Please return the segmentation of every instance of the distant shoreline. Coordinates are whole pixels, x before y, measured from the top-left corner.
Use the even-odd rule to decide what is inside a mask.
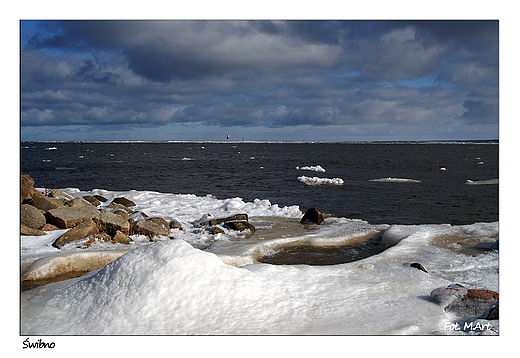
[[[337,144],[499,144],[499,139],[491,139],[489,140],[436,140],[414,141],[260,141],[241,141],[219,140],[193,140],[177,141],[173,140],[165,141],[141,140],[125,140],[103,141],[20,141],[20,143],[218,143],[228,143],[232,144],[243,143],[263,143],[267,144],[271,143],[290,144],[306,144],[321,143],[328,144],[326,143]]]

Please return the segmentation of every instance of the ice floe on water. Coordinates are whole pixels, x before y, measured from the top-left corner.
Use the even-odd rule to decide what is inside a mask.
[[[299,181],[308,185],[341,185],[344,183],[343,179],[339,178],[335,178],[329,179],[330,178],[309,177],[305,176],[301,176],[297,178]]]
[[[319,165],[315,165],[317,166],[310,166],[296,167],[297,170],[306,170],[320,172],[325,172],[326,170],[322,167]]]
[[[375,182],[383,182],[402,183],[419,183],[422,181],[418,180],[403,178],[398,178],[388,177],[386,178],[372,179],[368,181]]]

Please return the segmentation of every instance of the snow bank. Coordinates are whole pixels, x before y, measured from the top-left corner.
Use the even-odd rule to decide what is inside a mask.
[[[333,179],[314,177],[301,176],[296,179],[308,185],[325,185],[323,184],[330,185],[341,185],[345,182],[340,178],[333,178]]]

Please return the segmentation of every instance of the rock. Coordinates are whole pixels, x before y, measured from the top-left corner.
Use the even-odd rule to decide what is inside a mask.
[[[105,202],[109,200],[104,197],[100,195],[94,195],[92,196],[101,202]]]
[[[115,203],[123,205],[127,207],[137,206],[136,205],[133,201],[132,201],[124,197],[119,197],[112,200],[112,203]]]
[[[139,220],[133,224],[132,230],[133,234],[144,235],[150,238],[157,236],[168,236],[169,230],[165,228],[161,225],[153,221],[147,220]]]
[[[92,219],[88,218],[89,219],[85,219],[77,225],[63,234],[52,244],[54,247],[61,248],[62,246],[71,242],[83,239],[91,235],[96,235],[99,231],[95,223]]]
[[[22,204],[20,210],[20,220],[21,224],[34,229],[39,229],[47,223],[45,217],[41,211],[35,207],[31,205],[26,204]]]
[[[410,264],[410,267],[415,268],[417,269],[425,272],[428,273],[428,272],[424,267],[424,266],[419,263],[415,262]]]
[[[498,320],[499,318],[499,305],[498,302],[496,306],[493,306],[480,317],[487,320]]]
[[[160,217],[156,217],[152,218],[146,219],[147,221],[151,221],[162,226],[164,228],[169,231],[170,228],[168,223],[164,218]]]
[[[45,231],[50,231],[59,230],[59,228],[54,225],[48,223],[44,225],[40,230]]]
[[[120,209],[125,211],[130,214],[134,212],[133,211],[127,207],[121,204],[116,203],[112,202],[108,207],[108,208],[113,209]]]
[[[95,216],[93,219],[99,227],[100,231],[104,231],[110,235],[115,235],[118,230],[127,235],[130,231],[130,223],[118,215],[108,211],[104,211]]]
[[[92,206],[91,203],[86,200],[82,198],[75,198],[65,203],[64,205],[70,207],[75,207],[88,206]]]
[[[46,235],[46,233],[44,231],[28,227],[22,224],[20,226],[20,233],[21,235],[30,236],[39,236]]]
[[[210,234],[215,235],[221,233],[219,234],[223,234],[225,233],[224,230],[219,227],[216,226],[210,229]]]
[[[483,314],[493,306],[498,304],[499,294],[494,291],[482,289],[469,289],[457,284],[458,285],[451,285],[445,288],[437,288],[430,293],[430,300],[443,306],[445,311],[450,312],[463,317],[470,317]]]
[[[67,201],[75,199],[71,196],[58,189],[52,189],[50,192],[49,196],[56,199],[61,200],[59,199],[64,199]]]
[[[238,231],[242,231],[249,230],[253,233],[255,232],[255,227],[251,224],[247,222],[243,221],[231,221],[223,223],[223,226],[229,229]]]
[[[122,231],[117,230],[116,233],[112,239],[113,244],[114,243],[128,244],[133,241],[126,235],[121,232]]]
[[[305,211],[305,213],[301,220],[301,223],[305,224],[306,223],[310,223],[321,224],[324,220],[322,213],[320,212],[315,208],[311,208]]]
[[[206,220],[207,217],[203,217],[199,223],[197,223],[197,226],[212,226],[231,221],[244,221],[248,222],[248,215],[246,214],[237,214],[230,217],[222,218],[218,218],[214,219]],[[212,216],[208,214],[210,218]]]
[[[118,215],[125,220],[129,221],[129,214],[125,211],[121,209],[118,209],[113,212],[113,213],[117,215]]]
[[[101,201],[95,197],[94,196],[86,195],[82,197],[82,198],[87,201],[92,205],[97,207],[97,206],[101,205]],[[106,199],[105,200],[106,202]]]
[[[77,207],[63,207],[55,209],[49,210],[47,213],[48,222],[62,229],[74,227],[85,219],[91,219],[95,217],[100,214],[99,210],[94,207],[90,205],[89,206]]]
[[[58,199],[44,196],[42,193],[38,192],[33,194],[32,199],[33,205],[37,208],[42,210],[47,211],[58,208],[63,207],[63,202]]]
[[[177,229],[182,230],[182,226],[180,222],[174,219],[170,222],[169,226],[171,230],[172,229]]]
[[[21,174],[21,188],[20,195],[21,199],[20,203],[27,199],[31,199],[32,197],[38,190],[33,187],[34,183],[35,183],[33,179],[28,175],[27,174],[23,174],[22,176]]]

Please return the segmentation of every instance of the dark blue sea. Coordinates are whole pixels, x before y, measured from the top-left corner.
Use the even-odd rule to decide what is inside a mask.
[[[456,225],[499,221],[499,193],[499,144],[494,142],[474,143],[379,143],[325,142],[321,143],[269,142],[21,142],[21,173],[30,175],[35,181],[35,187],[60,188],[77,188],[81,190],[104,189],[113,191],[144,190],[178,194],[212,195],[219,199],[239,197],[247,201],[266,199],[281,206],[298,205],[303,210],[314,206],[323,213],[364,220],[374,224],[413,224],[446,223]],[[329,179],[340,178],[343,185],[308,185],[297,178],[302,176]],[[325,172],[296,169],[305,167],[320,166]]]

